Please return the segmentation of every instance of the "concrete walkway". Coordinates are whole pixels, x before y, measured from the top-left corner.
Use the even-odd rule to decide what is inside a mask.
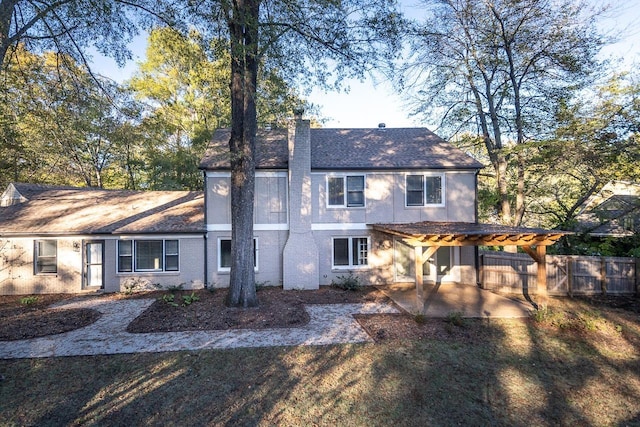
[[[74,356],[211,349],[221,349],[245,347],[261,347],[340,344],[344,343],[373,342],[371,338],[354,319],[353,314],[398,313],[397,309],[389,304],[370,303],[354,304],[305,305],[310,316],[310,322],[304,327],[255,330],[245,329],[218,331],[192,331],[134,334],[126,332],[127,325],[153,303],[153,299],[110,301],[95,299],[86,299],[75,302],[71,301],[55,306],[59,308],[91,308],[99,311],[102,315],[96,322],[80,329],[56,335],[19,341],[0,342],[0,359]]]
[[[463,317],[476,318],[489,318],[493,317],[510,318],[529,317],[533,307],[516,300],[510,299],[472,285],[458,284],[425,284],[423,288],[423,306],[422,311],[418,300],[415,285],[411,283],[399,283],[378,287],[399,306],[410,313],[416,314],[421,313],[428,317],[444,318],[453,312],[463,312]]]

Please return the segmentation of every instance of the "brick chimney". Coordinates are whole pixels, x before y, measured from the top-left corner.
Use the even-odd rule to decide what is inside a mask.
[[[319,289],[318,251],[314,236],[311,229],[312,217],[311,159],[310,134],[310,120],[302,120],[302,114],[297,112],[295,120],[290,126],[288,136],[289,160],[289,180],[288,184],[289,196],[289,236],[284,248],[283,259],[283,289]]]

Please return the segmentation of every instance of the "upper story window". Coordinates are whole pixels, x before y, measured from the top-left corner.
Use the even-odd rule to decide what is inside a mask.
[[[57,240],[38,240],[35,242],[34,255],[34,268],[35,274],[57,274]]]
[[[179,271],[179,244],[178,240],[120,240],[118,243],[118,272],[146,272]]]
[[[349,238],[333,238],[333,267],[336,268],[361,267],[368,265],[369,239],[366,237],[353,237]]]
[[[444,174],[432,174],[422,175],[406,175],[406,206],[417,206],[440,205],[444,204],[443,194],[444,182]]]
[[[333,207],[365,207],[365,175],[346,175],[344,176],[327,176],[327,182],[328,196],[327,198],[328,206]]]
[[[218,271],[230,271],[231,267],[231,239],[219,239],[218,244]],[[257,247],[258,245],[256,237],[253,240],[253,248],[254,269],[257,269],[258,263],[258,258]]]

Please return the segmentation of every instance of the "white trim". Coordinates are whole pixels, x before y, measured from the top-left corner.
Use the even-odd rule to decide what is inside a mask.
[[[231,224],[207,224],[206,228],[207,232],[228,232],[232,231],[232,227]]]
[[[443,172],[419,172],[408,172],[404,173],[404,204],[406,209],[418,209],[440,207],[446,207],[446,174]],[[422,205],[407,205],[407,177],[409,176],[423,176],[422,192],[423,190],[422,199]],[[441,203],[426,203],[427,193],[427,177],[433,177],[438,175],[441,179]]]
[[[206,175],[207,178],[230,178],[232,172],[228,171],[223,172],[217,171],[206,171],[205,175]]]
[[[181,246],[180,239],[174,238],[166,238],[155,237],[151,238],[144,238],[134,239],[136,238],[119,239],[116,244],[115,250],[116,254],[115,258],[116,276],[129,275],[140,273],[149,274],[149,273],[165,275],[170,274],[179,275],[181,272]],[[160,241],[162,244],[162,269],[138,269],[136,256],[137,250],[137,245],[136,243],[142,241]],[[166,240],[177,241],[178,245],[178,270],[166,270]],[[120,271],[120,241],[130,241],[132,250],[131,255],[131,271]]]
[[[257,177],[261,178],[266,177],[270,178],[273,177],[277,177],[288,178],[288,171],[284,170],[285,171],[256,171],[255,173],[255,177]]]
[[[348,170],[332,171],[328,170],[324,171],[312,171],[310,175],[325,175],[332,174],[336,175],[339,174],[354,175],[358,174],[375,175],[404,174],[417,174],[432,173],[436,174],[440,173],[445,174],[475,174],[476,170],[474,169],[449,169],[426,168],[422,169],[396,169],[374,170]]]
[[[221,241],[231,241],[231,236],[222,236],[217,238],[217,272],[222,273],[229,273],[231,269],[228,267],[222,267],[221,264],[222,260],[221,257],[222,253],[221,248]],[[255,255],[254,268],[254,272],[259,272],[259,240],[258,236],[253,238],[254,244]]]
[[[314,231],[340,231],[363,230],[368,230],[371,228],[365,223],[313,223],[310,228]]]
[[[369,236],[355,235],[348,236],[333,236],[331,239],[331,270],[344,270],[369,269],[369,258],[371,254],[371,240]],[[352,263],[354,250],[358,249],[353,247],[353,239],[366,239],[367,243],[367,260],[366,264],[353,265]],[[338,239],[347,240],[348,252],[348,265],[335,265],[335,240]]]
[[[254,231],[289,231],[289,224],[283,223],[277,224],[254,224]],[[232,232],[232,224],[207,224],[207,232]]]
[[[325,174],[325,203],[327,209],[366,209],[367,178],[367,174],[363,172],[357,173],[337,173],[331,172]],[[348,177],[363,177],[363,206],[348,206],[348,184],[347,186]],[[329,178],[343,178],[343,200],[342,204],[330,205],[329,202],[330,199],[329,194]]]
[[[59,270],[59,260],[58,239],[33,239],[33,272],[34,276],[58,275]],[[46,272],[38,271],[38,262],[40,258],[54,258],[56,271],[54,272]],[[55,245],[55,256],[41,256],[39,244],[41,242],[53,242]]]
[[[288,231],[289,229],[289,224],[283,223],[279,224],[254,224],[254,231]]]
[[[97,240],[169,240],[192,239],[204,239],[204,232],[201,234],[193,235],[171,234],[156,234],[124,235],[116,235],[118,236],[108,235]],[[97,236],[89,236],[92,238],[97,238]]]
[[[284,170],[276,170],[272,171],[255,171],[255,177],[288,177],[288,171]],[[206,171],[206,178],[231,178],[231,171]]]
[[[181,239],[204,239],[204,231],[192,234],[133,234],[129,235],[107,234],[60,234],[56,233],[50,234],[7,235],[0,235],[0,238],[5,239],[39,240],[56,240],[60,241],[79,240],[100,240],[111,241],[135,239],[166,239],[170,240]]]

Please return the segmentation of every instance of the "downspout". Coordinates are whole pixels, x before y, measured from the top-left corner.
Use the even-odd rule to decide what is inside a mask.
[[[474,204],[474,222],[478,225],[478,213],[479,209],[478,196],[478,181],[479,169],[477,169],[475,173],[474,180],[475,193]],[[476,280],[476,286],[481,288],[482,284],[480,281],[480,270],[479,253],[479,249],[478,245],[474,245],[474,257]]]
[[[208,194],[207,187],[207,179],[206,170],[203,170],[204,192],[204,232],[203,236],[204,240],[204,263],[203,267],[204,279],[204,288],[208,290],[208,231],[207,222],[208,224],[207,205]]]

